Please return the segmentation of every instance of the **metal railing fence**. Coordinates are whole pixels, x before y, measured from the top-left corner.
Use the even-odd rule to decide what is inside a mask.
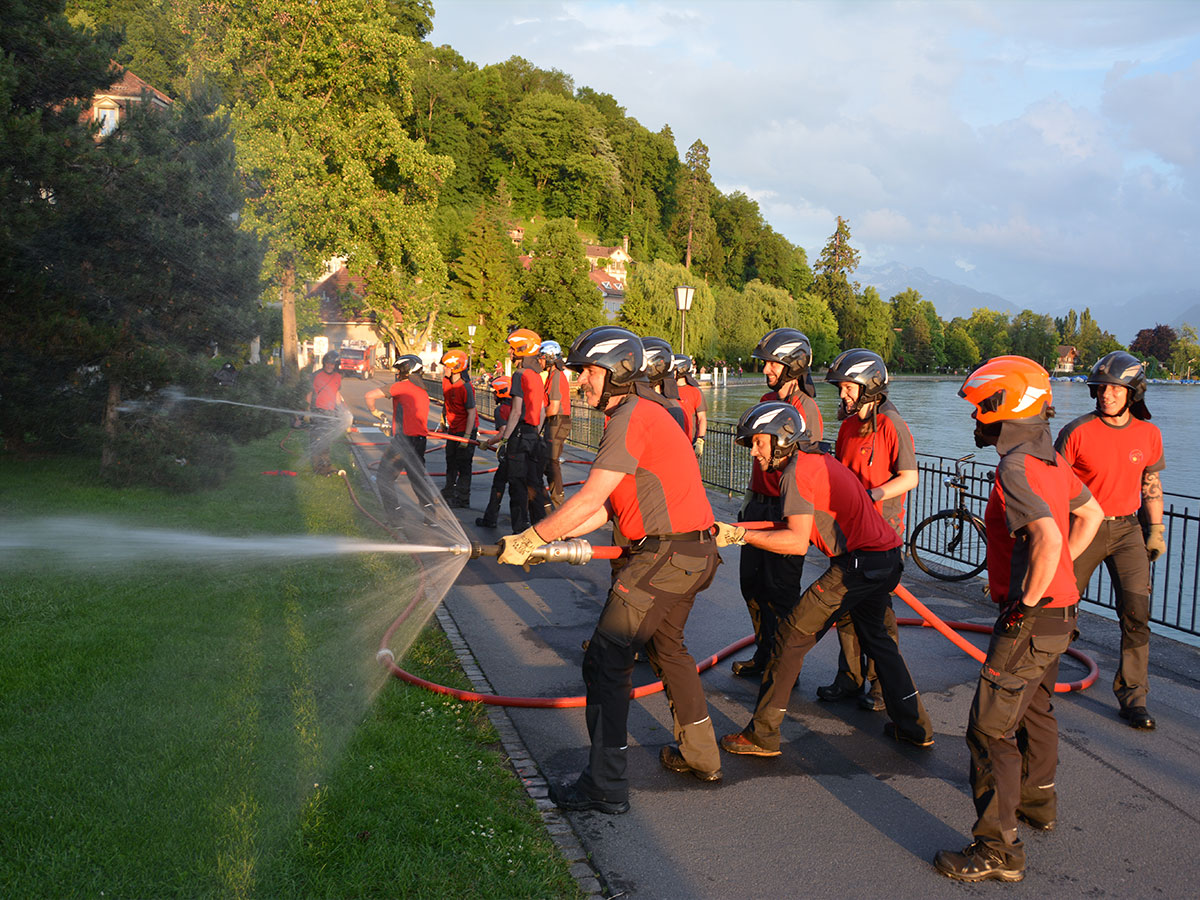
[[[1187,495],[1165,493],[1164,521],[1168,551],[1152,567],[1151,622],[1200,636],[1200,615],[1195,601],[1200,584],[1200,498]],[[734,443],[735,426],[709,420],[705,448],[700,464],[703,483],[732,497],[745,491],[753,464],[748,449]],[[906,509],[906,535],[927,516],[957,505],[956,491],[944,484],[944,477],[955,473],[956,458],[918,452],[919,486],[908,494]],[[595,451],[603,434],[604,417],[578,398],[572,398],[572,425],[570,444]],[[963,480],[968,484],[967,508],[982,519],[996,463],[972,459],[962,463]],[[1115,611],[1115,594],[1107,568],[1101,564],[1091,578],[1084,593],[1086,602]],[[479,387],[476,400],[481,414],[490,418],[496,405],[491,390]],[[441,381],[436,382],[436,393],[431,382],[431,396],[441,397]]]

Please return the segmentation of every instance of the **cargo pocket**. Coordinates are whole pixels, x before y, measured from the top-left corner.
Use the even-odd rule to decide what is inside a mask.
[[[623,647],[629,647],[654,602],[654,594],[635,586],[630,586],[618,579],[609,593],[608,598],[597,625],[597,631],[614,643]]]
[[[669,554],[665,562],[650,579],[649,584],[658,592],[679,595],[684,595],[700,589],[702,577],[709,565],[709,557],[701,555],[682,552],[674,552]]]
[[[1012,673],[996,670],[985,664],[982,668],[973,719],[976,729],[992,739],[1002,739],[1013,733],[1018,723],[1021,698],[1026,686],[1026,680]]]

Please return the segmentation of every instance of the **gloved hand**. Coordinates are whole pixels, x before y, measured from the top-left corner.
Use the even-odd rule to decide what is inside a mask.
[[[727,523],[719,522],[715,522],[714,525],[717,547],[722,547],[733,545],[743,545],[747,542],[745,538],[746,532],[745,527],[735,526]]]
[[[547,543],[537,532],[533,526],[521,533],[507,536],[501,539],[499,543],[500,549],[498,560],[501,564],[514,565],[521,565],[527,569],[529,565],[541,562],[541,560],[530,561],[530,557],[533,552]]]
[[[993,630],[995,634],[1015,634],[1024,618],[1027,609],[1018,596],[1016,599],[1010,600],[1002,610]]]
[[[382,422],[386,423],[387,419],[386,414],[382,411],[377,408],[369,410],[374,417]]]
[[[1150,524],[1145,542],[1150,562],[1154,562],[1161,555],[1165,552],[1167,548],[1164,535],[1164,525],[1160,523],[1158,524]]]
[[[704,450],[705,442],[704,437],[697,437],[693,444],[694,451],[697,459],[701,458]]]

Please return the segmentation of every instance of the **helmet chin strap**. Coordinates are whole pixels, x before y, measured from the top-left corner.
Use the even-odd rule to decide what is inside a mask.
[[[624,396],[630,393],[633,387],[633,382],[618,386],[611,384],[612,373],[606,370],[606,372],[602,390],[597,408],[602,412],[606,411],[610,400],[614,397],[619,396]]]
[[[1125,402],[1121,408],[1114,414],[1109,414],[1103,411],[1100,398],[1101,391],[1098,385],[1091,385],[1093,397],[1096,401],[1095,409],[1097,414],[1104,417],[1114,418],[1118,418],[1131,408],[1133,391],[1123,385],[1119,385],[1125,388]]]

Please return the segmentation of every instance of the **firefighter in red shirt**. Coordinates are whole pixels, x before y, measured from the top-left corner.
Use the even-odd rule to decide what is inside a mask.
[[[689,427],[688,433],[693,443],[693,448],[697,458],[702,458],[707,428],[707,406],[706,401],[693,374],[694,364],[690,356],[676,353],[673,357],[672,373],[676,380],[680,403],[683,407]]]
[[[756,640],[756,650],[751,658],[733,662],[731,668],[735,676],[758,679],[765,670],[774,640],[776,623],[786,617],[800,600],[804,556],[770,551],[753,546],[743,549],[739,564],[740,588],[749,612]],[[780,400],[792,404],[802,415],[814,442],[823,439],[823,421],[815,400],[815,388],[810,373],[812,352],[809,339],[795,328],[777,328],[764,335],[751,355],[761,361],[769,391],[763,395],[760,402]],[[746,498],[739,516],[740,521],[779,521],[782,517],[780,511],[780,471],[753,466]]]
[[[838,417],[841,421],[835,447],[835,456],[857,476],[877,509],[904,541],[904,506],[907,493],[919,484],[914,444],[909,428],[887,396],[888,374],[884,360],[873,351],[859,348],[845,351],[836,358],[827,371],[826,381],[837,386],[840,398]],[[872,662],[863,655],[850,616],[843,616],[837,623],[840,651],[837,676],[832,684],[817,688],[817,698],[826,701],[854,699],[866,710],[882,711],[885,707]],[[896,618],[889,598],[885,622],[889,636],[898,641]],[[872,685],[868,694],[862,693],[868,682]]]
[[[1106,516],[1093,542],[1074,562],[1077,586],[1082,593],[1098,564],[1104,561],[1115,591],[1117,612],[1121,626],[1121,656],[1112,687],[1120,705],[1119,715],[1135,728],[1152,730],[1156,724],[1146,707],[1148,690],[1150,563],[1165,551],[1162,487],[1159,473],[1165,468],[1161,432],[1148,421],[1151,417],[1144,400],[1146,381],[1142,363],[1126,351],[1114,351],[1097,362],[1087,378],[1097,408],[1067,424],[1059,434],[1055,445],[1099,503]],[[1139,510],[1149,524],[1145,538],[1138,520]]]
[[[488,503],[483,515],[476,519],[476,526],[492,528],[496,527],[498,518],[500,505],[508,479],[508,463],[504,448],[497,449],[498,465],[493,479]],[[497,429],[502,431],[507,422],[512,409],[511,376],[501,375],[492,379],[491,386],[494,393],[495,403],[494,416]]]
[[[556,341],[548,340],[541,343],[540,357],[544,372],[546,411],[544,437],[547,447],[547,463],[545,473],[549,486],[549,495],[553,509],[561,506],[565,499],[561,466],[562,450],[571,433],[571,401],[569,381],[565,373],[561,345]]]
[[[442,379],[443,397],[443,420],[447,433],[474,441],[477,436],[477,416],[474,387],[471,382],[468,371],[469,355],[460,349],[451,349],[443,355],[441,362],[446,374]],[[446,440],[446,484],[441,493],[451,508],[469,508],[471,475],[474,452],[474,444],[451,440]]]
[[[306,403],[309,410],[316,409],[328,415],[336,415],[338,408],[345,408],[345,401],[340,391],[342,376],[338,368],[340,356],[336,350],[331,350],[323,356],[321,369],[313,375],[312,387],[306,396]],[[313,431],[310,441],[310,450],[314,472],[324,475],[332,474],[333,470],[330,455],[330,449],[333,435],[331,429],[321,428]]]
[[[518,364],[512,375],[512,412],[503,430],[484,445],[491,449],[504,440],[509,470],[510,516],[514,530],[523,530],[546,515],[551,503],[543,482],[547,456],[546,444],[541,431],[545,413],[545,393],[538,356],[541,340],[535,332],[521,328],[510,333],[506,340],[511,358]]]
[[[786,402],[768,401],[749,409],[738,422],[736,442],[749,446],[758,467],[779,472],[782,495],[780,518],[786,529],[757,531],[717,522],[718,546],[749,545],[770,553],[804,556],[812,543],[830,558],[830,566],[807,588],[788,614],[780,619],[774,643],[761,681],[754,717],[743,731],[722,737],[721,747],[732,754],[772,757],[780,755],[780,729],[805,656],[840,615],[847,612],[853,619],[864,648],[876,664],[889,718],[884,730],[893,739],[927,749],[934,744],[931,723],[897,645],[885,632],[884,611],[901,575],[900,539],[875,509],[860,482],[845,466],[819,449],[799,411]]]
[[[696,595],[710,584],[720,560],[710,530],[714,517],[699,475],[698,464],[681,429],[675,426],[660,397],[641,377],[644,351],[639,337],[621,327],[601,326],[581,334],[570,350],[566,365],[577,372],[588,404],[606,413],[606,425],[590,474],[581,489],[541,523],[502,541],[501,563],[527,564],[531,552],[550,540],[592,532],[613,517],[629,540],[628,561],[612,586],[584,656],[583,672],[587,693],[586,718],[591,744],[588,763],[575,783],[552,785],[549,798],[561,809],[623,813],[629,809],[626,767],[627,726],[634,652],[643,646],[651,665],[664,682],[677,744],[662,747],[659,761],[668,769],[709,782],[721,780],[720,757],[695,663],[683,643],[684,627]]]
[[[1103,516],[1100,507],[1051,443],[1048,419],[1052,414],[1050,381],[1043,367],[1023,357],[1005,356],[992,359],[969,375],[959,393],[974,406],[976,445],[995,446],[1001,458],[985,512],[990,596],[1001,606],[971,707],[966,738],[971,757],[970,779],[976,814],[972,843],[961,851],[941,850],[934,859],[936,870],[953,879],[970,882],[988,880],[1019,881],[1024,877],[1025,851],[1018,834],[1018,819],[1043,832],[1056,826],[1057,725],[1051,702],[1060,659],[1077,633],[1078,596],[1071,561],[1089,544]]]
[[[377,400],[390,396],[393,406],[392,437],[379,465],[376,481],[389,525],[403,525],[406,517],[400,514],[401,499],[395,488],[395,482],[401,471],[406,471],[422,513],[422,525],[436,526],[436,491],[426,472],[424,460],[428,430],[429,397],[420,374],[424,366],[418,356],[410,354],[399,357],[393,365],[397,377],[386,393],[377,387],[363,397],[371,414],[383,420],[384,414],[374,406]]]

